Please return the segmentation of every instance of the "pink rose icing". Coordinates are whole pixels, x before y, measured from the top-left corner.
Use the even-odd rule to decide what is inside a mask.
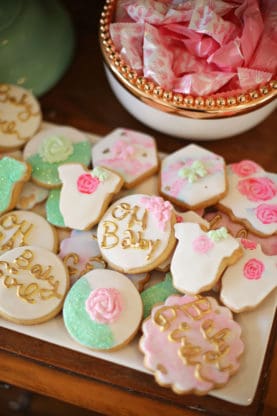
[[[172,213],[173,208],[170,202],[166,201],[162,198],[153,196],[154,197],[142,197],[140,201],[149,211],[153,213],[158,222],[159,227],[161,230],[165,230],[166,225],[170,220]]]
[[[253,250],[256,249],[257,245],[257,243],[253,241],[243,238],[239,241],[241,241],[241,243],[245,249]]]
[[[257,218],[264,224],[269,224],[276,223],[277,221],[277,204],[271,204],[273,205],[267,204],[262,204],[258,206],[255,211]]]
[[[259,260],[255,258],[251,258],[253,259],[248,260],[243,269],[243,273],[246,278],[252,280],[257,280],[261,278],[265,268],[264,263]]]
[[[145,320],[142,327],[143,335],[140,341],[140,346],[145,355],[145,363],[148,368],[153,371],[158,382],[164,385],[171,385],[174,391],[181,393],[188,392],[206,393],[216,385],[220,385],[226,383],[231,375],[239,369],[239,357],[243,351],[244,347],[240,337],[241,331],[240,327],[232,318],[231,312],[225,307],[219,306],[216,300],[211,297],[191,296],[174,296],[169,297],[163,305],[155,306],[152,310],[150,318]]]
[[[254,162],[250,160],[243,160],[239,162],[231,164],[231,170],[236,174],[239,176],[243,177],[251,175],[261,170],[262,170],[260,166]]]
[[[96,177],[92,176],[90,173],[87,173],[80,175],[78,179],[77,180],[77,187],[79,192],[87,194],[90,194],[94,193],[97,189],[99,184],[100,184],[100,180]]]
[[[192,244],[193,246],[194,251],[195,251],[201,254],[205,254],[206,253],[213,248],[214,244],[213,243],[209,237],[205,235],[200,235],[200,236],[193,240]]]
[[[271,199],[275,197],[277,193],[277,187],[271,179],[264,177],[254,177],[252,178],[244,179],[238,182],[238,189],[241,194],[246,196],[248,200],[257,202],[262,201],[266,201]]]
[[[100,323],[105,324],[112,323],[116,321],[120,315],[123,308],[122,299],[120,292],[114,288],[100,288],[93,290],[86,301],[86,310],[90,316],[92,320],[96,321]]]

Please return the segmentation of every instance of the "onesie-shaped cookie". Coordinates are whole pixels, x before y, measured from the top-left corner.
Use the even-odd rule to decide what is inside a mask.
[[[173,226],[175,222],[175,214],[172,206],[169,202],[160,197],[134,194],[118,200],[107,210],[99,223],[97,234],[99,244],[102,255],[111,267],[122,272],[133,274],[151,271],[168,257],[175,245],[174,231]]]
[[[234,312],[240,312],[252,309],[259,305],[277,286],[277,256],[268,256],[263,253],[260,246],[254,242],[246,239],[240,239],[244,252],[243,256],[233,265],[226,270],[221,281],[221,290],[220,297],[222,302]]]
[[[93,166],[103,166],[109,168],[122,176],[126,188],[131,188],[135,186],[140,182],[157,171],[159,163],[158,158],[155,141],[151,136],[136,131],[120,128],[110,133],[93,146],[92,153]]]
[[[200,395],[208,393],[211,389],[219,387],[227,383],[231,375],[239,369],[240,364],[239,359],[244,349],[243,343],[241,339],[241,328],[233,319],[229,309],[221,306],[211,297],[173,295],[167,298],[164,304],[157,305],[152,309],[151,316],[144,321],[142,326],[143,336],[140,341],[140,348],[144,355],[144,366],[154,373],[157,383],[163,386],[171,387],[173,391],[180,394],[185,393],[192,393]]]
[[[181,292],[191,294],[197,294],[210,289],[214,286],[227,266],[231,265],[239,259],[242,254],[242,250],[238,241],[227,232],[226,228],[204,232],[197,223],[180,223],[175,225],[175,236],[179,241],[173,256],[171,264],[171,271],[173,279],[173,285]]]
[[[79,164],[66,164],[59,167],[58,172],[62,183],[62,187],[60,197],[60,212],[63,217],[65,226],[73,229],[82,230],[87,230],[93,227],[100,219],[105,211],[113,196],[121,189],[123,182],[122,178],[115,173],[105,168],[96,167],[91,171],[85,170],[83,166]]]
[[[25,163],[9,157],[5,157],[0,160],[0,215],[5,212],[14,208],[24,183],[30,178],[31,170],[29,165]]]
[[[0,151],[8,151],[11,149],[21,148],[36,132],[39,128],[41,123],[41,112],[39,104],[35,97],[27,90],[15,85],[7,84],[0,84]]]
[[[277,174],[267,173],[258,165],[254,162],[249,160],[244,160],[240,162],[232,164],[228,167],[227,172],[229,187],[228,193],[219,203],[220,208],[228,213],[233,219],[241,221],[250,230],[255,234],[265,237],[277,233]]]
[[[191,144],[167,156],[162,160],[160,177],[160,192],[163,196],[182,208],[192,209],[203,208],[213,204],[217,202],[226,194],[227,190],[226,186],[225,163],[223,158],[197,145]]]
[[[69,127],[54,127],[45,129],[38,133],[29,141],[25,147],[23,154],[24,159],[29,162],[32,167],[32,180],[39,185],[48,188],[58,188],[61,184],[58,173],[58,167],[65,163],[82,163],[85,167],[89,165],[91,158],[91,145],[86,135],[76,129]]]

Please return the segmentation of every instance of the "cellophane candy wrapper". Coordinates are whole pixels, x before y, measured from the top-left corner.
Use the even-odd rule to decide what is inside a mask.
[[[121,54],[126,62],[141,75],[153,81],[165,89],[186,94],[199,95],[204,96],[236,90],[252,89],[271,80],[276,76],[277,66],[277,0],[158,0],[118,0],[116,5],[115,22],[110,24],[110,33],[116,48]]]

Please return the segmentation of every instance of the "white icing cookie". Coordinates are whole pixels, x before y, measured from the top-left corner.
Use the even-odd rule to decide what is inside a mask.
[[[20,194],[16,204],[16,208],[26,210],[32,209],[35,205],[40,203],[44,201],[48,196],[48,190],[44,189],[45,188],[40,187],[34,183],[30,182],[26,182],[23,186],[23,187]]]
[[[175,237],[179,240],[171,262],[171,271],[173,279],[173,285],[181,292],[195,295],[207,290],[211,289],[218,280],[226,267],[234,263],[242,254],[242,250],[238,241],[228,233],[224,226],[220,229],[207,232],[203,231],[198,224],[192,223],[180,223],[175,225]]]
[[[73,229],[84,230],[92,228],[101,218],[111,200],[113,195],[119,191],[123,183],[122,178],[115,173],[105,168],[96,167],[91,171],[85,170],[83,166],[79,164],[66,164],[59,167],[59,176],[62,182],[62,186],[59,205],[61,214],[62,214],[65,226]]]
[[[241,243],[244,249],[243,257],[237,262],[226,270],[221,280],[221,289],[220,298],[222,302],[234,312],[240,312],[252,309],[259,305],[277,286],[277,256],[268,256],[263,253],[260,246],[250,240],[240,239]]]
[[[90,272],[79,279],[70,290],[64,303],[63,314],[65,326],[70,335],[79,343],[95,350],[104,350],[109,351],[118,349],[130,342],[137,332],[141,321],[143,312],[142,301],[137,290],[131,281],[125,276],[117,272],[110,270],[102,270],[98,269]]]
[[[8,150],[22,147],[36,132],[38,130],[41,123],[41,112],[39,103],[33,95],[27,90],[17,86],[8,84],[0,84],[0,150]]]
[[[26,246],[28,245],[41,247],[49,250],[49,251],[57,252],[57,237],[55,229],[41,216],[29,211],[18,210],[10,212],[0,217],[0,254],[17,247]]]
[[[97,236],[101,252],[104,258],[110,266],[117,270],[127,273],[135,274],[152,270],[165,260],[168,257],[175,245],[174,231],[173,226],[175,222],[175,218],[174,211],[170,203],[159,197],[152,197],[138,194],[128,196],[114,203],[106,212],[99,223],[98,228]]]
[[[112,170],[121,175],[124,180],[126,188],[132,188],[144,179],[157,171],[159,163],[155,141],[151,136],[136,131],[120,128],[118,128],[103,138],[92,147],[92,156],[93,166],[103,166]]]
[[[225,163],[222,157],[199,146],[191,144],[167,156],[162,160],[160,178],[161,187],[160,192],[163,196],[183,208],[194,209],[209,206],[219,201],[227,192],[226,186]]]
[[[53,253],[43,248],[31,246],[25,246],[16,248],[5,253],[0,258],[0,316],[15,323],[28,325],[42,323],[56,316],[62,308],[63,300],[68,289],[69,283],[68,275],[65,267],[60,259]]]
[[[277,233],[277,175],[265,172],[261,167],[254,162],[249,160],[243,160],[243,161],[229,165],[227,173],[229,188],[228,194],[220,201],[219,205],[222,210],[226,210],[233,218],[241,221],[255,234],[263,236],[268,236]]]

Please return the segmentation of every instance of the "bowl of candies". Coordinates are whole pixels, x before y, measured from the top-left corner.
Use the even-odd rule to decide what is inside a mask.
[[[277,2],[270,0],[229,1],[217,0],[197,0],[193,1],[175,0],[107,0],[102,12],[100,22],[99,36],[106,74],[111,87],[121,104],[136,118],[150,127],[167,134],[186,139],[201,140],[214,140],[237,135],[254,127],[266,118],[276,107],[277,85],[277,55],[272,52],[277,49]]]

